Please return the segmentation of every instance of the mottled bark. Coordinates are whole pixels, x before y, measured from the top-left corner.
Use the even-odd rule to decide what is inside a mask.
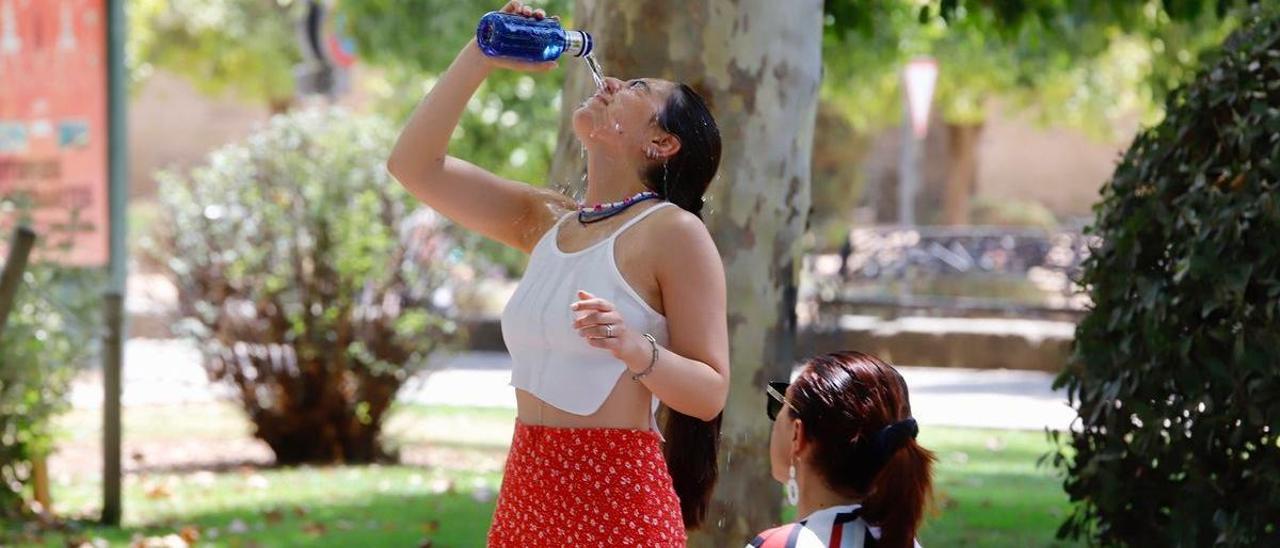
[[[947,171],[943,202],[943,223],[950,225],[963,225],[969,223],[971,205],[977,171],[977,148],[983,124],[966,124],[946,123],[948,148]]]
[[[721,452],[721,476],[708,526],[691,536],[691,544],[701,546],[742,546],[750,537],[779,520],[781,488],[770,478],[768,456],[769,423],[763,412],[763,383],[786,376],[794,357],[796,265],[810,204],[809,182],[813,132],[821,72],[822,3],[816,0],[714,0],[629,2],[577,0],[573,23],[597,37],[597,55],[608,75],[624,78],[647,76],[686,82],[711,103],[722,134],[724,149],[719,175],[709,192],[705,218],[722,255],[727,272],[732,362],[732,385],[725,414]],[[561,134],[551,181],[581,181],[583,168],[580,150],[569,125],[571,109],[586,97],[591,85],[586,67],[571,64],[563,99]]]

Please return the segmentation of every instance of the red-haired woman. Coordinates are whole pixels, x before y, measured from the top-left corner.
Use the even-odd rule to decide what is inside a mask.
[[[761,533],[748,546],[757,548],[858,547],[912,547],[931,491],[932,453],[915,442],[918,427],[911,415],[906,382],[893,367],[873,356],[856,352],[840,352],[809,358],[794,383],[776,382],[768,385],[767,413],[774,422],[770,447],[773,477],[786,485],[789,502],[797,506],[798,521]]]

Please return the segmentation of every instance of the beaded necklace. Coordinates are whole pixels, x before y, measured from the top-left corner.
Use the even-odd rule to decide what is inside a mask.
[[[643,191],[620,201],[593,205],[579,204],[578,213],[578,221],[583,224],[589,224],[601,221],[621,213],[635,204],[652,199],[659,199],[660,197],[657,193],[650,191]]]

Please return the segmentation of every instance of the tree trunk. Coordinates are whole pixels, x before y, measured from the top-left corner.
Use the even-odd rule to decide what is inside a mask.
[[[975,190],[974,185],[977,172],[977,147],[983,126],[981,123],[973,124],[946,123],[948,149],[947,170],[943,204],[943,224],[952,225],[962,225],[970,223],[970,200]]]
[[[691,544],[705,546],[742,546],[755,534],[779,521],[781,488],[770,476],[768,449],[770,424],[764,414],[762,388],[766,381],[785,378],[794,359],[796,266],[810,205],[810,160],[821,72],[822,3],[817,0],[713,0],[629,2],[577,0],[573,23],[597,37],[597,53],[606,74],[622,78],[658,77],[686,82],[709,101],[721,130],[724,150],[719,175],[710,188],[706,210],[707,224],[721,252],[727,272],[732,363],[732,383],[722,429],[720,480],[707,526],[690,537]],[[592,87],[585,65],[571,62],[562,101],[561,132],[551,180],[581,182],[584,167],[570,123],[571,110],[585,98]]]

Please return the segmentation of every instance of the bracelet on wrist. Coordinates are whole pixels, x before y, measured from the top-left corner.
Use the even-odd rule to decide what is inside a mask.
[[[653,371],[658,359],[659,347],[654,336],[646,332],[643,336],[649,343],[651,347],[651,359],[649,365],[642,371],[631,375],[632,380],[638,382]]]

